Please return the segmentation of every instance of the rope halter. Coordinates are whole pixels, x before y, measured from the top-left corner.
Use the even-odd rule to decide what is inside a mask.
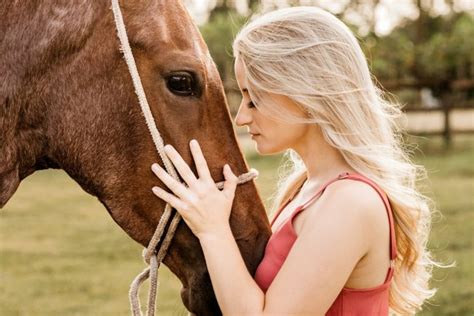
[[[157,253],[156,248],[163,236],[166,225],[169,221],[172,211],[172,207],[167,202],[164,212],[148,245],[143,252],[143,256],[145,263],[149,265],[132,281],[129,293],[129,297],[133,316],[142,316],[139,298],[139,289],[145,280],[150,278],[150,286],[148,295],[147,316],[153,316],[155,312],[158,287],[158,269],[166,254],[177,227],[180,221],[181,217],[177,211],[170,224],[161,246]],[[157,128],[147,100],[130,46],[118,0],[112,0],[112,8],[114,15],[117,32],[121,45],[120,49],[123,54],[129,70],[138,99],[141,108],[154,144],[167,172],[176,180],[180,181],[176,170],[164,151],[164,142]],[[238,185],[249,181],[256,177],[258,173],[254,168],[248,172],[243,174],[238,177]],[[223,189],[224,181],[215,184],[219,189]]]

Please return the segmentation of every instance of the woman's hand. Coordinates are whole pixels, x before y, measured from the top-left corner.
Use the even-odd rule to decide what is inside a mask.
[[[223,172],[225,179],[224,187],[222,191],[218,189],[210,174],[209,168],[198,143],[195,139],[190,142],[191,152],[195,163],[199,178],[196,177],[190,168],[175,149],[170,145],[165,146],[165,152],[187,185],[188,187],[172,178],[165,170],[156,163],[152,165],[152,170],[158,177],[175,195],[171,194],[156,186],[151,189],[157,196],[168,203],[177,210],[194,234],[199,238],[210,235],[218,235],[229,229],[229,219],[238,179],[233,173],[228,165],[225,165]]]

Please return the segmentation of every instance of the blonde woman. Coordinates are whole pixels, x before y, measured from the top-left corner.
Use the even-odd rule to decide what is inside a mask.
[[[222,191],[217,190],[211,177],[204,157],[196,141],[191,141],[190,145],[198,172],[197,177],[172,146],[166,146],[166,151],[189,188],[173,180],[156,163],[151,167],[158,177],[170,188],[174,195],[153,187],[155,194],[178,210],[201,243],[219,305],[225,315],[386,315],[391,311],[403,315],[414,314],[436,291],[428,286],[434,262],[426,248],[430,224],[430,210],[427,199],[415,189],[415,182],[422,168],[411,163],[402,146],[401,139],[394,120],[400,113],[398,108],[382,99],[371,78],[365,58],[356,39],[347,26],[331,14],[314,7],[298,7],[274,11],[252,21],[241,30],[234,41],[235,68],[236,78],[243,96],[236,119],[237,126],[247,126],[259,153],[265,155],[287,152],[293,164],[292,172],[281,181],[275,204],[277,211],[272,222],[273,233],[255,277],[248,273],[230,230],[229,219],[237,179],[228,166],[224,166],[225,186]]]

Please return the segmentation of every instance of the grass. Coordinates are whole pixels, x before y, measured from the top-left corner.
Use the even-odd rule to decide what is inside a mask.
[[[130,282],[144,267],[140,257],[141,247],[131,240],[113,221],[104,208],[95,198],[88,195],[63,172],[50,170],[38,172],[24,180],[12,199],[0,213],[0,315],[130,315],[127,295]],[[416,139],[419,146],[415,161],[427,167],[429,179],[425,184],[431,191],[426,192],[434,201],[441,212],[435,214],[429,246],[435,258],[446,263],[456,261],[457,267],[449,269],[435,269],[432,286],[439,288],[432,305],[427,305],[421,315],[474,315],[474,286],[473,243],[474,221],[473,205],[474,187],[474,136],[469,136],[456,137],[452,149],[444,149],[439,139]],[[160,315],[187,315],[179,297],[180,284],[166,267],[162,267],[160,274],[161,283],[158,298],[158,310]],[[277,168],[281,161],[281,156],[259,157],[249,151],[247,157],[250,165],[261,171],[257,183],[266,205],[270,204],[269,198],[274,189]]]

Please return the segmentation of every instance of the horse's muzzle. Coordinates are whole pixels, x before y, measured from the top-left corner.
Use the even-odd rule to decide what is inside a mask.
[[[204,316],[217,316],[222,315],[216,299],[211,287],[210,289],[197,291],[188,287],[186,287],[181,289],[181,296],[183,303],[189,312],[189,315]]]

